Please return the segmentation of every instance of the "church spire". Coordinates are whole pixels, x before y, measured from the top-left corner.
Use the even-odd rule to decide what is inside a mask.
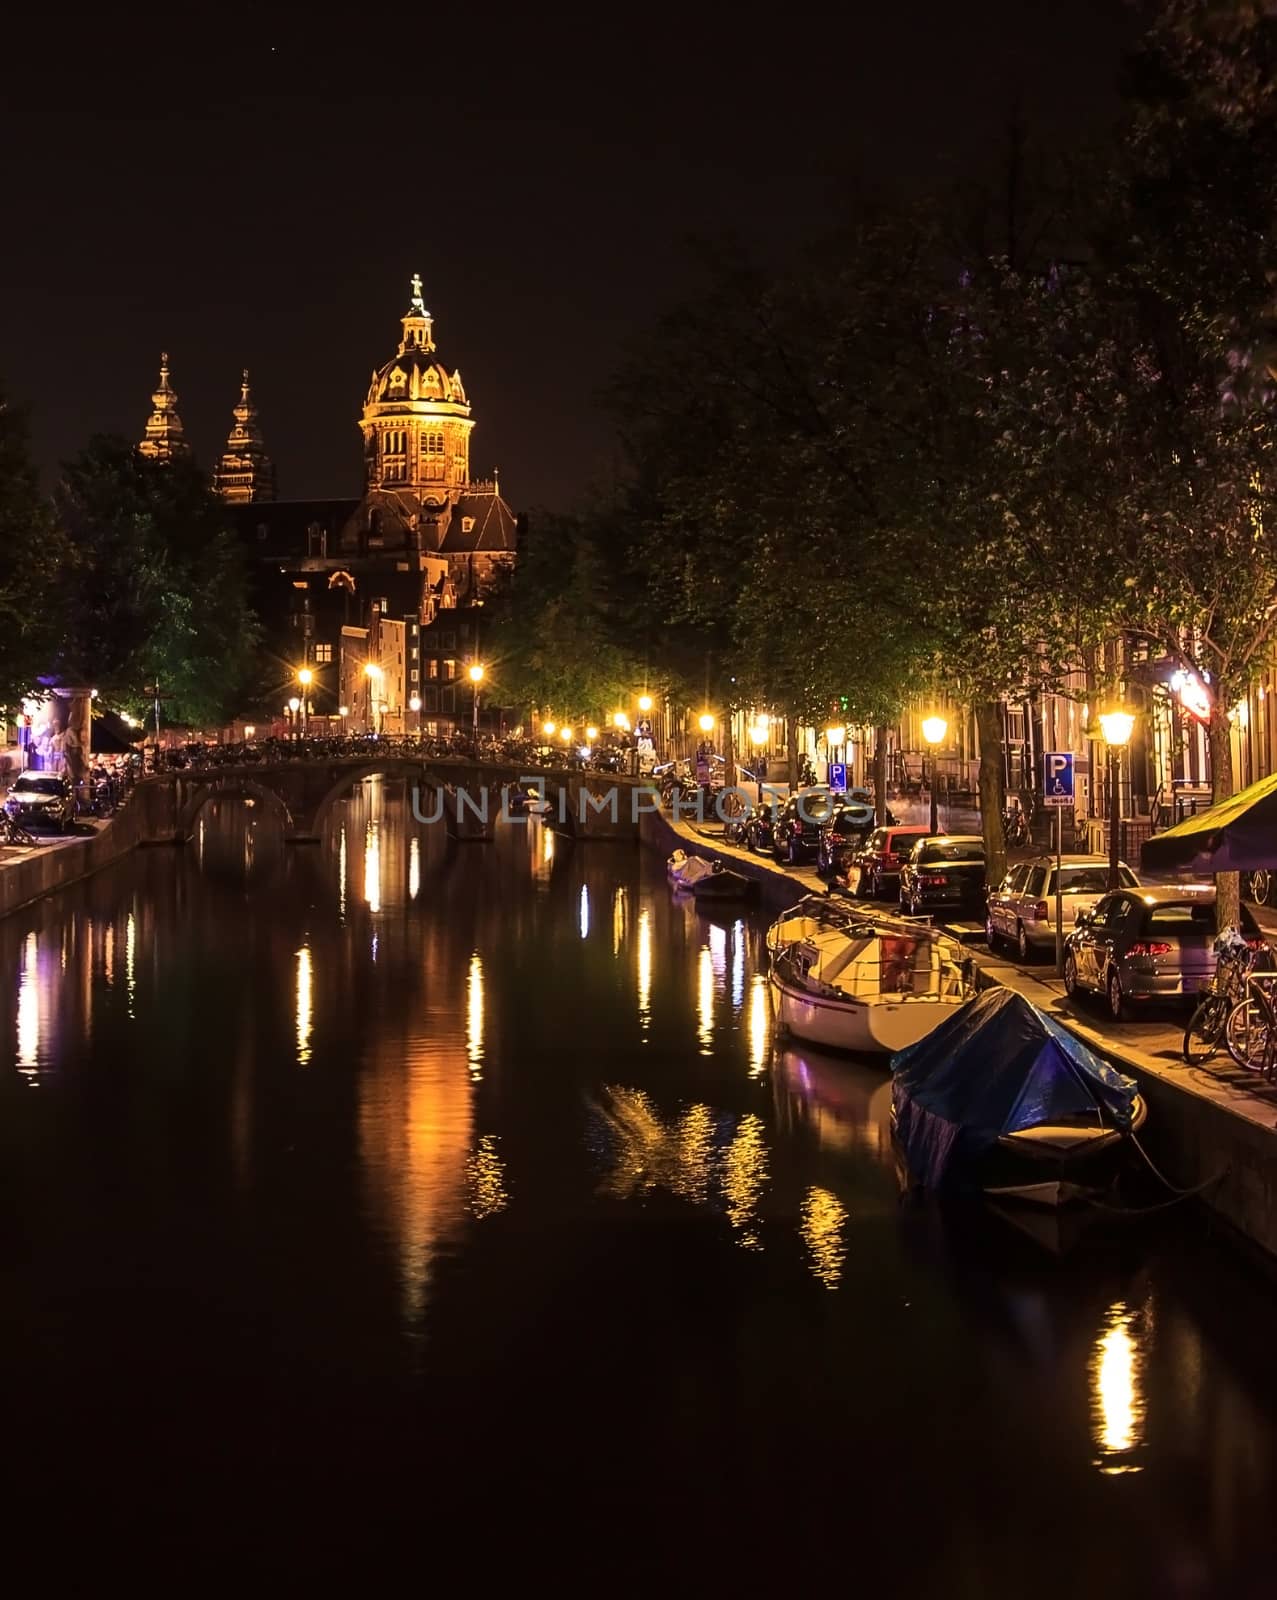
[[[168,353],[164,352],[161,357],[159,386],[152,394],[153,410],[146,424],[144,437],[139,446],[140,453],[152,459],[166,460],[189,455],[189,446],[185,440],[183,426],[177,409],[178,397],[169,380]]]
[[[274,465],[266,454],[256,406],[251,395],[248,368],[242,372],[239,402],[233,408],[233,421],[226,446],[214,474],[215,489],[227,502],[238,503],[275,500]]]
[[[399,355],[415,348],[431,352],[435,349],[432,332],[433,319],[430,312],[426,309],[422,295],[422,280],[420,274],[414,273],[410,281],[412,292],[409,312],[402,318],[403,334],[399,349]]]

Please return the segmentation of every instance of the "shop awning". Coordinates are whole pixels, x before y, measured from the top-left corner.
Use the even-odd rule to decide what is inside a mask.
[[[1221,871],[1254,871],[1262,868],[1277,869],[1277,774],[1255,783],[1226,800],[1183,821],[1167,831],[1153,836],[1141,847],[1141,867],[1147,872],[1186,870],[1203,874]]]

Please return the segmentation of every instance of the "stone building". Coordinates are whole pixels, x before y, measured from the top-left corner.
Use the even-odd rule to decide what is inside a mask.
[[[138,446],[139,452],[150,459],[163,460],[189,456],[190,452],[178,410],[178,395],[171,385],[167,351],[161,354],[159,385],[152,395],[152,412],[146,423],[144,435]]]
[[[233,422],[224,451],[214,472],[214,488],[227,503],[238,504],[275,500],[275,476],[273,464],[265,451],[257,410],[251,396],[248,368],[242,372],[240,399],[233,409]]]

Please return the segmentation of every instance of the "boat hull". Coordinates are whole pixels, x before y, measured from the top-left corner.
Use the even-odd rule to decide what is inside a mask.
[[[922,1039],[944,1020],[958,1002],[924,996],[886,995],[836,999],[813,995],[781,979],[774,966],[769,974],[769,983],[781,1028],[807,1042],[837,1050],[864,1053],[892,1053]]]

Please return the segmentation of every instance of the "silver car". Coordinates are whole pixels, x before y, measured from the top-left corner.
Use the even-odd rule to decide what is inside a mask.
[[[1084,914],[1065,943],[1064,986],[1070,997],[1086,990],[1105,995],[1111,1015],[1118,1021],[1128,1017],[1131,1002],[1194,997],[1214,974],[1215,892],[1213,885],[1171,885],[1125,890],[1103,897],[1092,912]],[[1266,948],[1261,933],[1246,906],[1241,907],[1241,932],[1256,949]]]
[[[999,888],[989,891],[986,932],[989,947],[996,950],[1004,941],[1015,947],[1022,961],[1029,961],[1036,952],[1054,951],[1056,932],[1055,896],[1056,873],[1054,856],[1042,856],[1012,866]],[[1096,855],[1072,854],[1062,857],[1060,876],[1063,933],[1068,934],[1081,914],[1092,909],[1108,889],[1108,857]],[[1124,888],[1139,888],[1139,879],[1126,863],[1119,862],[1119,885]]]

